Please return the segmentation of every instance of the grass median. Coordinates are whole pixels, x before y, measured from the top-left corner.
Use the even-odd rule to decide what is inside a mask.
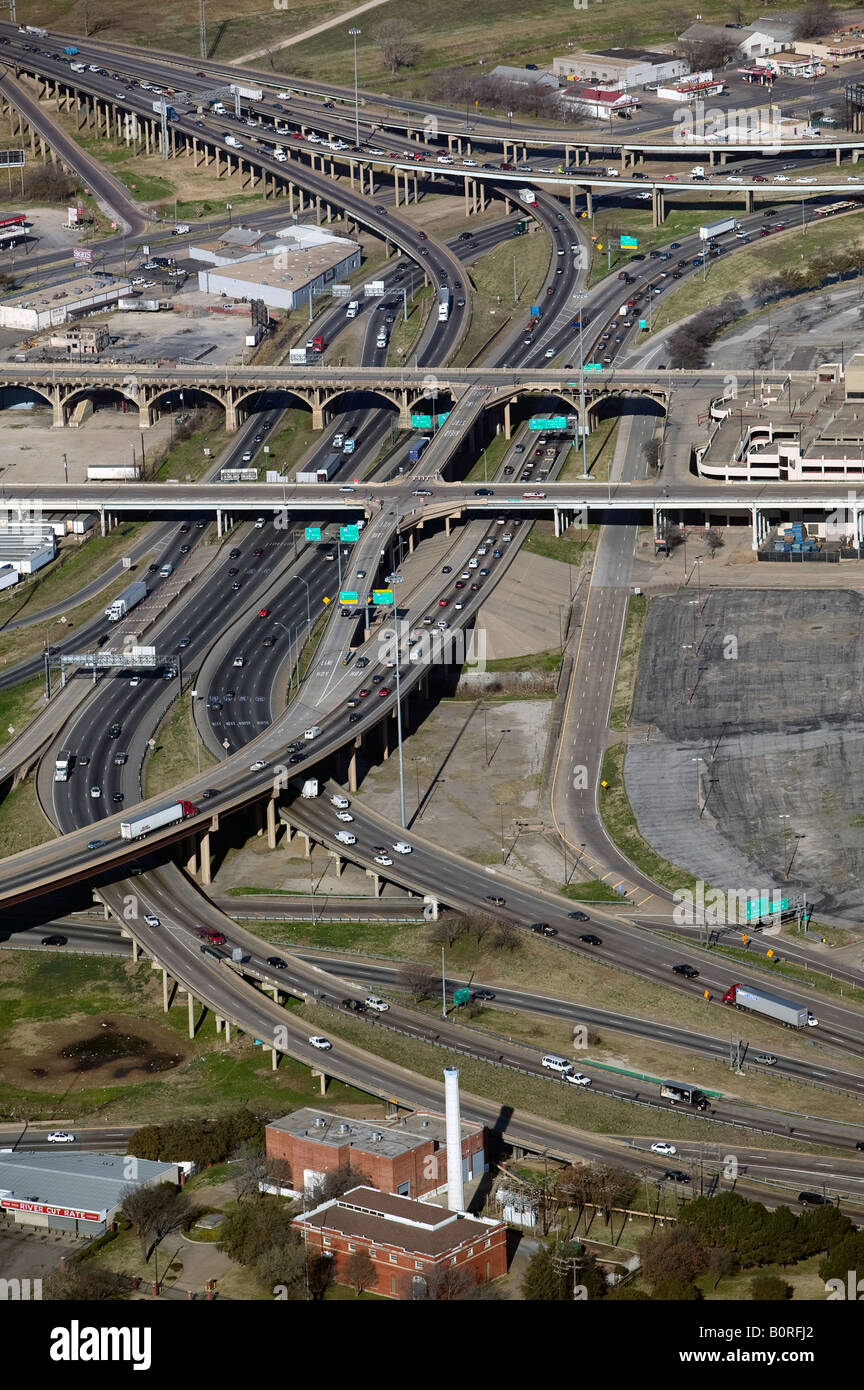
[[[639,832],[637,822],[628,798],[624,781],[624,764],[626,749],[623,744],[615,744],[607,749],[603,759],[601,778],[607,785],[601,788],[599,804],[604,824],[614,844],[633,864],[658,883],[670,890],[695,889],[697,881],[693,875],[668,861],[658,854]]]
[[[474,286],[474,293],[471,298],[471,322],[467,333],[454,359],[453,366],[465,366],[483,354],[492,337],[504,329],[528,317],[531,304],[536,302],[550,264],[551,248],[549,239],[543,232],[537,231],[507,241],[473,262],[467,272]],[[516,287],[519,298],[514,297],[514,261]]]
[[[198,734],[193,722],[191,693],[187,691],[170,709],[154,736],[156,746],[146,763],[144,775],[144,796],[149,797],[158,796],[216,764],[217,760]]]

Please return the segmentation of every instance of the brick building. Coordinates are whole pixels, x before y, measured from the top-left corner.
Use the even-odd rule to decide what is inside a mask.
[[[446,1189],[445,1121],[442,1116],[426,1113],[415,1113],[374,1124],[306,1107],[266,1125],[266,1151],[268,1159],[286,1160],[291,1168],[293,1188],[298,1191],[311,1189],[329,1171],[348,1168],[369,1179],[381,1191],[412,1198],[427,1196]],[[480,1177],[487,1168],[483,1127],[462,1122],[461,1129],[463,1180]]]
[[[364,1187],[358,1187],[295,1218],[294,1222],[308,1247],[332,1257],[335,1262],[334,1277],[340,1281],[348,1256],[358,1250],[367,1253],[375,1265],[376,1283],[369,1290],[391,1298],[403,1300],[425,1296],[430,1278],[440,1271],[450,1268],[469,1271],[478,1282],[493,1280],[507,1273],[506,1227],[497,1220],[464,1215],[445,1208]]]

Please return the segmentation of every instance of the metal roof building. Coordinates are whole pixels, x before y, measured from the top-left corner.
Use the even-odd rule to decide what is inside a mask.
[[[157,1162],[120,1155],[77,1151],[69,1152],[16,1151],[10,1154],[0,1154],[0,1209],[17,1224],[69,1231],[88,1237],[102,1235],[110,1225],[127,1189],[166,1182],[180,1185],[180,1170],[176,1163]]]

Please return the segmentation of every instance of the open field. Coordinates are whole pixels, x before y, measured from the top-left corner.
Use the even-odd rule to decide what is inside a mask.
[[[44,681],[40,675],[0,691],[0,750],[25,727],[44,705]],[[15,732],[9,732],[10,726]]]
[[[200,771],[213,766],[217,761],[196,731],[192,720],[191,695],[188,690],[169,710],[154,736],[156,746],[145,764],[144,789],[145,798],[162,794],[198,772],[200,754]]]
[[[55,837],[51,826],[43,814],[39,805],[33,780],[29,778],[21,783],[0,802],[0,855],[6,856],[45,842]]]
[[[82,1123],[123,1124],[167,1122],[180,1114],[208,1116],[251,1103],[274,1115],[299,1105],[319,1103],[318,1084],[300,1064],[284,1057],[276,1074],[270,1070],[270,1056],[254,1048],[251,1038],[236,1038],[228,1045],[217,1035],[213,1015],[204,1015],[193,1041],[188,1040],[185,1002],[162,1014],[159,977],[147,966],[108,958],[50,952],[4,950],[0,956],[0,1041],[5,1061],[0,1087],[0,1115],[50,1119],[59,1116]],[[137,1065],[126,1053],[77,1069],[72,1059],[60,1056],[60,1049],[94,1036],[103,1020],[121,1035],[132,1034],[145,1061],[156,1060],[152,1071]],[[356,1090],[331,1081],[327,1102],[335,1106],[369,1099]]]

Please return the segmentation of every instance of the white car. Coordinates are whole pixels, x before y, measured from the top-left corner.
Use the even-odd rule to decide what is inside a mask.
[[[347,845],[354,845],[356,842],[356,837],[353,833],[343,830],[336,832],[335,839],[341,843]]]
[[[501,538],[503,542],[509,542],[513,540],[512,532],[504,532]]]
[[[336,819],[344,823],[348,823],[353,822],[354,818],[349,811],[341,810],[336,813]]]
[[[581,1073],[572,1072],[566,1075],[565,1080],[571,1084],[581,1086],[591,1086],[591,1078]]]
[[[306,142],[315,144],[322,143],[321,138],[314,132],[310,132],[305,136]]]
[[[785,183],[790,181],[787,175],[779,174],[772,177],[772,181],[775,182]]]
[[[548,348],[545,352],[544,356],[548,359],[552,358],[555,354],[555,350],[552,348]]]
[[[75,1136],[69,1132],[61,1131],[55,1131],[47,1135],[47,1142],[52,1143],[68,1143],[75,1142]]]
[[[394,860],[388,855],[384,853],[375,856],[374,862],[383,866],[392,866]]]
[[[376,147],[369,147],[368,153],[375,156],[382,156],[385,154],[384,150]]]
[[[129,679],[129,686],[136,687],[141,684],[142,678],[140,675],[136,675]]]
[[[90,787],[90,791],[89,794],[91,798],[96,799],[100,798],[102,795],[102,791],[101,786],[95,785]]]
[[[319,1050],[332,1050],[332,1044],[328,1039],[322,1036],[314,1035],[309,1037],[308,1041],[311,1046]]]
[[[277,99],[285,100],[291,98],[291,92],[282,90],[277,92]]]
[[[234,658],[233,662],[233,666],[236,667],[241,668],[245,666],[245,657],[239,656]]]
[[[476,167],[478,162],[470,158],[462,158],[461,162],[463,166],[470,167]]]
[[[820,1024],[818,1018],[808,1011],[807,1020],[807,1025],[810,1027],[816,1027]]]
[[[350,805],[350,800],[346,797],[340,794],[334,794],[331,798],[331,803],[340,810],[347,810]]]
[[[404,855],[409,854],[413,852],[413,847],[409,844],[403,841],[398,841],[393,844],[393,850],[398,853]]]
[[[365,1000],[367,1007],[377,1012],[382,1013],[388,1011],[390,1007],[388,1003],[379,997],[375,996],[368,996]]]
[[[859,176],[847,176],[846,182],[860,182],[861,180]]]
[[[159,917],[152,913],[145,914],[144,920],[146,924],[153,928],[160,926],[160,921]]]
[[[650,1145],[650,1151],[657,1154],[665,1156],[676,1156],[677,1150],[675,1146],[664,1141],[656,1141]]]
[[[798,184],[813,184],[817,183],[817,179],[814,177],[803,177],[799,178],[796,178],[795,182]]]
[[[143,286],[146,282],[144,276],[138,276],[133,279],[131,283],[133,287]]]
[[[257,772],[265,768],[267,765],[265,760],[257,759],[250,767],[250,771]]]

